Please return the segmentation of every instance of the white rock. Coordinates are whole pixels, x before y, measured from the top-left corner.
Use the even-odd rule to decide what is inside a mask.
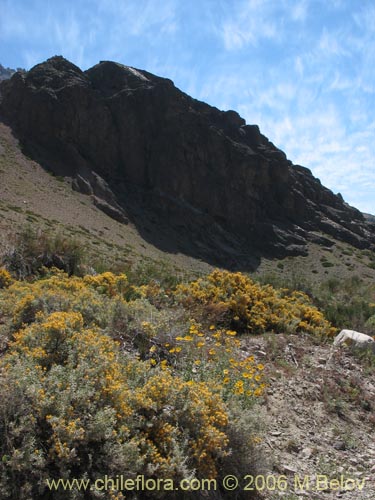
[[[335,337],[334,344],[336,346],[347,343],[353,344],[358,347],[367,348],[371,349],[375,354],[375,340],[371,337],[363,333],[344,329]]]

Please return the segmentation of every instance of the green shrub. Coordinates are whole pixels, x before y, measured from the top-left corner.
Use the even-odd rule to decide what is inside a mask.
[[[2,260],[7,269],[20,279],[38,275],[42,272],[44,267],[50,268],[53,267],[58,268],[66,272],[70,275],[75,274],[80,274],[84,260],[84,249],[80,242],[70,237],[66,237],[59,233],[52,235],[46,233],[40,230],[35,230],[30,227],[26,227],[22,231],[14,240],[2,256]]]
[[[326,268],[333,267],[334,267],[335,264],[329,261],[322,261],[322,266]]]
[[[326,317],[333,325],[341,329],[347,328],[356,330],[371,334],[373,332],[371,323],[366,322],[375,314],[375,288],[373,284],[364,282],[360,277],[355,275],[347,279],[331,279],[323,283],[314,292],[315,297],[313,301],[323,310]]]

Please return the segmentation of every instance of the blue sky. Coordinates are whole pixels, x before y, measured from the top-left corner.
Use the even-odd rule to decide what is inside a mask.
[[[0,0],[0,61],[4,66],[29,68],[51,56],[61,54],[85,70],[100,60],[113,60],[171,78],[180,89],[221,109],[235,109],[250,123],[257,123],[265,135],[286,153],[293,162],[309,167],[324,184],[335,192],[341,192],[345,200],[364,211],[375,213],[375,0],[74,0]]]

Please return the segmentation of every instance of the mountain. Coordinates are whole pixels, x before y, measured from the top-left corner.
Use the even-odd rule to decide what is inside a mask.
[[[7,68],[3,67],[0,63],[0,81],[7,79],[9,79],[15,72],[15,71],[9,68]]]
[[[240,491],[249,477],[266,478],[267,492],[253,497],[270,499],[313,497],[317,500],[334,500],[355,488],[357,500],[373,500],[375,461],[375,362],[370,352],[334,346],[323,332],[332,332],[327,320],[339,327],[375,334],[375,291],[374,216],[360,213],[320,184],[306,168],[294,165],[253,125],[248,125],[233,111],[223,112],[195,100],[175,88],[171,81],[131,68],[106,61],[85,72],[57,56],[23,74],[19,72],[0,84],[0,433],[7,429],[0,461],[1,490],[10,498],[73,498],[68,494],[51,493],[44,478],[99,477],[104,469],[138,478],[161,475],[178,484],[181,478],[215,477],[215,489],[203,497],[219,500],[234,496],[221,488],[222,478],[242,478],[234,497],[249,500],[254,495]],[[210,262],[254,272],[255,281],[243,274],[211,269]],[[43,266],[78,273],[71,276]],[[169,492],[154,497],[180,498]],[[263,257],[286,256],[282,261]]]
[[[165,251],[180,252],[230,267],[255,267],[261,255],[281,257],[289,255],[305,255],[311,242],[330,248],[336,239],[360,249],[375,249],[375,223],[322,185],[307,168],[292,164],[284,153],[265,137],[256,125],[249,125],[234,111],[222,111],[190,97],[176,88],[171,81],[140,70],[105,60],[85,72],[60,56],[56,56],[24,73],[17,73],[0,84],[0,114],[3,120],[12,127],[27,155],[58,176],[70,176],[74,189],[91,196],[95,205],[123,225],[132,222],[146,240]]]
[[[21,68],[17,68],[17,70],[11,69],[12,68],[7,68],[3,67],[0,63],[0,81],[8,79],[17,71],[23,73],[25,73],[25,70]]]

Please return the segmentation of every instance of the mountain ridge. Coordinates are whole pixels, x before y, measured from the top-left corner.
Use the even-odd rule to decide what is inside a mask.
[[[375,248],[375,223],[320,184],[307,168],[293,164],[280,149],[262,135],[257,125],[249,125],[234,111],[222,111],[190,97],[176,88],[172,81],[135,68],[104,60],[85,72],[59,55],[36,66],[25,74],[17,73],[0,85],[0,114],[13,128],[27,153],[56,174],[71,177],[73,188],[93,197],[94,203],[109,215],[124,223],[131,220],[154,245],[208,259],[214,254],[218,263],[254,266],[259,255],[283,256],[306,254],[308,241],[331,247],[333,237],[359,248]],[[159,236],[162,231],[167,235],[161,243]]]
[[[0,64],[0,81],[7,79],[9,79],[15,72],[16,71],[10,68],[6,68]]]

